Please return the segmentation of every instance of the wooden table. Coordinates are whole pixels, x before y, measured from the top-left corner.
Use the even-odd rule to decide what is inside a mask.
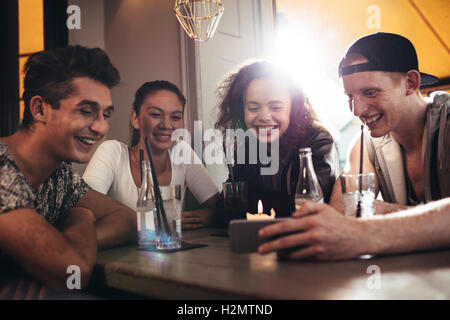
[[[101,282],[108,287],[153,298],[168,299],[450,299],[450,250],[426,252],[393,256],[376,257],[368,260],[356,260],[337,262],[294,262],[278,260],[276,254],[263,255],[233,253],[230,249],[230,238],[209,236],[218,230],[211,229],[183,232],[186,242],[207,244],[207,247],[169,253],[141,251],[135,246],[126,246],[100,252],[94,277],[97,283]],[[380,272],[379,277],[373,270],[378,268]],[[376,288],[379,283],[381,288]]]

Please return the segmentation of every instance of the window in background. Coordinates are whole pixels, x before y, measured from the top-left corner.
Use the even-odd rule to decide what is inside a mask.
[[[450,92],[450,30],[448,26],[450,22],[450,16],[446,13],[450,12],[450,0],[407,0],[403,1],[381,0],[336,1],[332,0],[274,0],[276,15],[276,60],[290,70],[299,81],[318,115],[334,136],[337,144],[341,166],[345,163],[348,147],[354,135],[359,133],[359,120],[352,116],[338,76],[338,64],[347,47],[355,40],[364,35],[380,31],[397,33],[406,37],[412,41],[417,51],[420,70],[438,76],[441,80],[436,86],[422,90],[422,94],[426,95],[435,90],[445,90]]]
[[[18,0],[19,32],[19,92],[18,92],[20,99],[20,120],[24,119],[23,118],[24,102],[22,98],[23,92],[23,81],[24,79],[23,68],[29,56],[36,52],[44,50],[44,7],[43,0]]]

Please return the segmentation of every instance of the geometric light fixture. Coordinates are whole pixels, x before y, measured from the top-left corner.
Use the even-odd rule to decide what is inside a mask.
[[[218,25],[224,10],[221,0],[176,0],[175,2],[174,9],[176,16],[183,28],[189,36],[191,38],[197,41],[206,41],[212,37]]]

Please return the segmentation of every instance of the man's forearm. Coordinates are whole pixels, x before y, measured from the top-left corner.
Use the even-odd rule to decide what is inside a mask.
[[[412,208],[405,205],[398,204],[386,202],[384,201],[376,200],[375,203],[375,214],[380,215],[382,215],[399,211],[406,210],[410,208]]]
[[[103,249],[112,247],[123,243],[132,242],[137,240],[137,232],[136,221],[137,219],[136,212],[119,202],[105,195],[91,189],[87,194],[85,194],[77,204],[78,207],[86,208],[92,211],[96,220],[95,226],[97,237],[98,249]]]
[[[67,218],[64,223],[62,232],[69,241],[72,247],[85,262],[87,267],[90,268],[95,264],[97,249],[97,242],[95,229],[94,225],[95,219],[91,211],[84,208],[75,207],[68,210]]]
[[[96,257],[96,242],[92,214],[83,209],[72,208],[67,213],[58,230],[47,222],[42,216],[32,209],[21,209],[8,212],[0,215],[0,248],[14,263],[18,265],[33,278],[48,288],[57,290],[66,289],[67,269],[71,264],[80,267],[82,288],[88,282]]]
[[[136,242],[137,238],[136,216],[131,210],[128,211],[117,210],[95,222],[95,226],[97,238],[98,248],[100,250],[112,247],[120,244]]]
[[[373,218],[369,220],[360,221],[364,224],[366,235],[368,253],[385,253],[390,254],[440,248],[450,247],[450,215],[450,198],[441,200],[407,210]]]

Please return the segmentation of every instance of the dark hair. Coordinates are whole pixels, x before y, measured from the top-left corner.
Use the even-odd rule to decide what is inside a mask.
[[[25,76],[23,97],[25,106],[22,127],[27,129],[32,124],[33,120],[30,110],[30,101],[33,96],[39,95],[55,109],[58,109],[60,100],[65,98],[74,93],[75,89],[72,83],[73,79],[79,77],[87,77],[100,82],[109,88],[112,88],[120,82],[119,72],[112,64],[106,53],[101,48],[89,48],[77,45],[47,50],[35,53],[31,55],[25,65],[24,70]]]
[[[139,117],[140,110],[142,105],[144,101],[148,96],[153,94],[161,90],[166,90],[174,93],[178,98],[181,103],[183,108],[183,113],[186,103],[186,98],[178,87],[174,84],[168,81],[162,80],[154,80],[156,81],[147,82],[142,85],[135,93],[135,99],[133,103],[133,109]],[[137,145],[140,139],[140,130],[136,129],[130,124],[131,132],[131,147]]]
[[[259,61],[241,67],[238,71],[229,75],[221,84],[217,90],[217,93],[222,102],[219,105],[219,117],[214,127],[223,131],[229,128],[247,130],[244,119],[244,101],[245,93],[251,81],[255,79],[268,78],[274,78],[286,85],[289,90],[291,97],[291,105],[290,122],[287,130],[280,138],[280,150],[282,155],[292,148],[292,146],[297,146],[299,141],[304,138],[308,129],[315,125],[314,123],[317,119],[315,114],[307,98],[298,84],[286,73],[267,61]]]

